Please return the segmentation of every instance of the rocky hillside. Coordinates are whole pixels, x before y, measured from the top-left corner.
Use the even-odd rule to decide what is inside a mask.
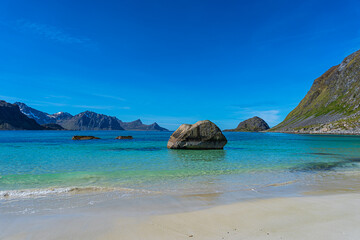
[[[28,117],[20,111],[19,107],[15,104],[11,104],[4,101],[0,101],[0,130],[41,130],[45,129],[41,126],[34,120]]]
[[[321,76],[315,80],[311,88],[305,97],[293,111],[289,113],[283,122],[271,129],[271,131],[284,132],[313,133],[347,133],[351,134],[360,133],[360,50],[345,58],[342,63],[331,68]]]
[[[19,102],[15,102],[15,104],[19,106],[21,112],[30,118],[34,119],[37,123],[41,124],[48,124],[55,123],[62,120],[67,120],[73,117],[71,114],[65,112],[61,112],[53,114],[49,114],[35,109],[28,106],[24,103]]]
[[[76,115],[70,119],[66,120],[58,121],[58,124],[62,126],[64,128],[70,130],[124,130],[120,125],[119,121],[116,117],[112,117],[105,115],[89,111],[86,111]]]
[[[262,119],[256,116],[252,118],[251,118],[239,123],[240,124],[236,127],[238,128],[225,130],[223,131],[240,132],[256,132],[268,130],[269,128],[268,124]]]

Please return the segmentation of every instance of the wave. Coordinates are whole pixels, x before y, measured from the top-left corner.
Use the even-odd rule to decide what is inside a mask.
[[[84,194],[90,193],[113,192],[137,193],[151,194],[155,194],[160,192],[151,191],[143,189],[121,188],[119,187],[116,188],[108,187],[97,187],[90,186],[86,187],[74,187],[52,188],[30,189],[14,190],[0,191],[0,199],[27,198],[32,198],[43,197],[51,195],[72,194]]]

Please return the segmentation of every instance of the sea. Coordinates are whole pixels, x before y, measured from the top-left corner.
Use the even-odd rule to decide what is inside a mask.
[[[0,216],[37,214],[57,212],[67,209],[102,206],[109,208],[117,208],[129,214],[140,214],[146,210],[152,213],[164,211],[164,206],[168,204],[167,210],[171,209],[188,210],[252,199],[339,193],[360,191],[360,136],[322,135],[306,135],[275,133],[254,133],[224,132],[228,142],[223,150],[172,150],[165,147],[172,132],[119,131],[0,131]],[[102,138],[98,140],[75,141],[71,138],[75,135],[89,135]],[[133,140],[115,140],[120,135],[133,135]]]

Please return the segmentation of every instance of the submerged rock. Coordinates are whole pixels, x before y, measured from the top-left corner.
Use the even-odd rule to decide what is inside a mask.
[[[131,136],[119,136],[114,139],[126,139],[129,140],[134,138]]]
[[[87,140],[100,139],[100,138],[92,136],[74,136],[73,135],[72,140]]]
[[[227,142],[227,138],[223,135],[221,131],[215,124],[208,120],[200,121],[194,124],[182,124],[171,136],[168,142],[167,147],[170,149],[223,149]]]
[[[255,117],[248,119],[240,123],[237,127],[238,128],[225,130],[223,131],[242,132],[255,132],[264,131],[269,129],[269,125],[262,119],[256,116]]]

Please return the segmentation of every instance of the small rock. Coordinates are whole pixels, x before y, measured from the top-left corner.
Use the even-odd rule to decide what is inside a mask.
[[[87,140],[100,139],[100,138],[92,136],[74,136],[73,135],[72,140]]]
[[[134,138],[131,136],[119,136],[114,139],[126,139],[129,140]]]

